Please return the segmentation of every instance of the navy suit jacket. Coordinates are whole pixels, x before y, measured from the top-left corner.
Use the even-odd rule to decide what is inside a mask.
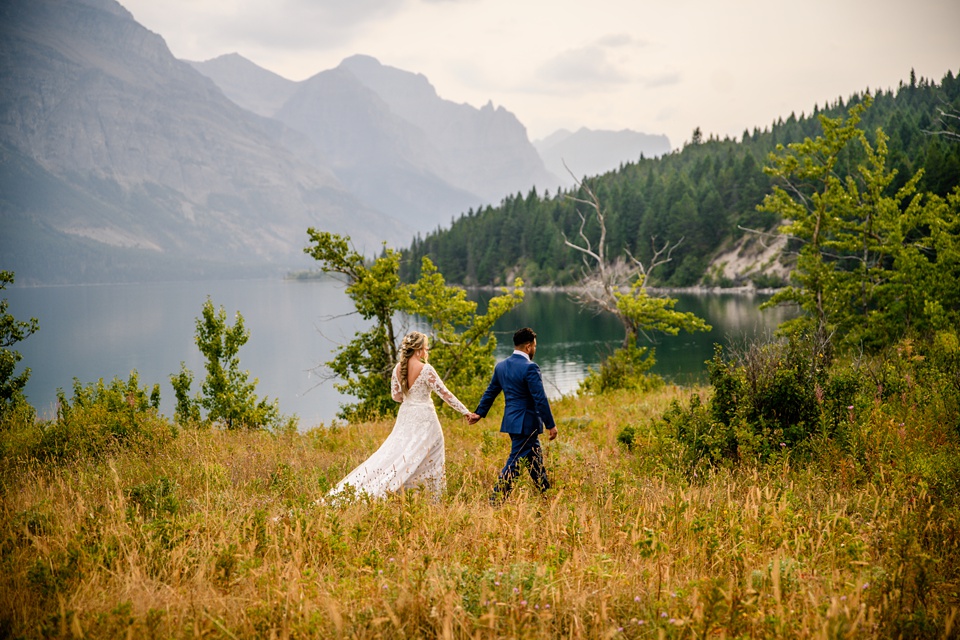
[[[514,354],[496,365],[492,378],[476,409],[476,413],[482,417],[486,416],[492,404],[501,391],[504,393],[505,407],[500,432],[515,434],[542,433],[545,424],[548,429],[555,428],[555,422],[543,386],[540,369],[537,364],[518,354]]]

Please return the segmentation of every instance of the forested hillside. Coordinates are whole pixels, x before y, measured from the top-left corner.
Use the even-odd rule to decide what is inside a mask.
[[[867,91],[821,106],[815,104],[811,114],[791,114],[762,129],[745,130],[740,141],[703,135],[697,128],[682,150],[655,159],[641,158],[605,175],[585,178],[602,203],[606,219],[608,250],[618,252],[625,248],[642,261],[652,258],[651,241],[680,243],[669,262],[658,268],[654,285],[687,286],[699,284],[744,284],[730,280],[719,281],[707,273],[712,259],[746,233],[743,229],[772,230],[780,222],[774,214],[756,209],[773,184],[762,168],[775,147],[821,134],[819,115],[839,116],[871,94],[874,102],[864,115],[862,125],[872,142],[879,127],[889,136],[889,161],[899,174],[890,189],[897,189],[919,170],[924,171],[919,190],[944,195],[960,184],[960,144],[953,126],[953,136],[943,134],[956,120],[941,117],[941,113],[960,114],[960,79],[949,70],[940,83],[913,75],[895,90]],[[575,202],[564,196],[577,194],[573,191],[540,194],[535,188],[525,196],[521,193],[505,198],[499,206],[468,211],[449,227],[418,238],[403,252],[402,275],[407,281],[417,276],[422,256],[430,256],[449,282],[473,285],[501,285],[520,275],[528,285],[565,285],[576,281],[582,264],[579,255],[565,246],[563,234],[570,238],[578,235],[581,223]],[[598,227],[589,214],[585,234],[596,243]],[[757,285],[779,284],[774,277],[756,275],[751,277]],[[852,167],[858,159],[846,157]]]

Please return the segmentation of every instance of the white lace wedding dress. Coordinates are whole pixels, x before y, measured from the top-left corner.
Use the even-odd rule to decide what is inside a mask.
[[[391,385],[392,397],[401,403],[393,430],[377,451],[342,480],[328,495],[328,500],[345,496],[352,490],[357,494],[366,493],[373,497],[381,497],[389,492],[421,486],[439,497],[445,486],[445,461],[444,436],[431,396],[435,391],[444,402],[465,416],[469,411],[446,387],[433,367],[425,363],[420,373],[406,394],[402,392],[398,375],[399,366],[394,369]]]

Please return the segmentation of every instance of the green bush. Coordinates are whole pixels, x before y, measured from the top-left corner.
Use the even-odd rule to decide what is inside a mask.
[[[222,306],[216,309],[208,297],[202,308],[202,316],[196,319],[195,342],[206,360],[205,365],[207,374],[201,385],[202,395],[189,396],[194,374],[181,362],[181,372],[169,376],[176,398],[175,418],[179,424],[219,424],[229,429],[286,428],[295,427],[296,418],[281,417],[277,401],[257,397],[255,391],[258,379],[249,380],[249,372],[240,369],[239,350],[249,339],[249,332],[245,327],[242,315],[237,311],[232,327],[228,323],[226,311]],[[201,422],[201,408],[207,411],[206,419]]]
[[[661,417],[671,434],[686,445],[693,460],[707,459],[714,462],[747,458],[765,461],[774,453],[792,450],[826,428],[834,431],[846,415],[853,396],[860,390],[860,376],[855,370],[847,369],[833,376],[827,374],[824,353],[810,340],[795,336],[788,339],[750,345],[726,358],[719,344],[708,366],[714,393],[706,405],[695,395],[686,408],[676,403]]]
[[[22,356],[19,352],[10,348],[39,330],[39,324],[36,318],[32,318],[28,321],[19,321],[7,312],[9,302],[3,297],[0,301],[0,429],[10,414],[23,412],[28,405],[22,392],[30,376],[29,367],[16,375],[16,368]],[[0,291],[6,289],[7,284],[14,283],[14,273],[7,271],[0,271]]]
[[[646,347],[631,346],[619,348],[601,362],[599,369],[589,368],[587,373],[579,388],[581,393],[590,394],[598,394],[613,390],[626,389],[642,392],[662,387],[664,383],[662,377],[648,373],[655,363],[654,351]]]
[[[58,390],[58,413],[56,419],[49,421],[24,420],[10,427],[4,453],[6,459],[28,459],[60,461],[84,457],[99,457],[121,447],[156,447],[176,436],[176,428],[157,413],[160,401],[159,384],[149,389],[140,387],[137,372],[132,372],[127,382],[117,377],[108,385],[101,380],[85,385],[75,378],[72,397],[68,399],[62,389]]]

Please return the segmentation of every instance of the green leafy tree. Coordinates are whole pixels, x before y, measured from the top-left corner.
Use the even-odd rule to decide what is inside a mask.
[[[466,299],[466,292],[461,288],[447,285],[442,275],[429,258],[423,257],[420,278],[407,288],[408,304],[404,310],[427,323],[425,330],[431,341],[431,362],[443,379],[463,397],[480,396],[492,373],[493,354],[497,343],[491,332],[495,322],[523,300],[522,279],[516,278],[512,291],[503,287],[503,294],[490,299],[485,314],[477,313],[477,302]]]
[[[477,303],[467,300],[463,289],[446,285],[443,277],[427,257],[421,261],[421,277],[413,285],[400,282],[400,254],[386,247],[376,259],[368,261],[350,245],[349,238],[311,228],[307,232],[312,242],[304,251],[319,262],[323,272],[339,274],[345,278],[347,295],[353,300],[357,313],[371,324],[368,329],[356,332],[353,340],[339,347],[333,359],[326,364],[340,381],[334,385],[336,389],[355,398],[356,402],[341,405],[338,416],[348,421],[366,420],[394,413],[397,407],[390,394],[390,378],[398,357],[398,342],[402,337],[399,323],[415,318],[426,325],[425,330],[432,343],[431,362],[447,383],[464,398],[486,381],[492,371],[496,341],[490,332],[495,321],[522,300],[521,280],[515,281],[513,290],[490,300],[486,314],[477,314]]]
[[[240,371],[239,350],[249,339],[249,331],[245,328],[242,315],[238,312],[233,325],[228,325],[225,308],[215,309],[212,301],[208,298],[202,308],[202,316],[196,320],[196,344],[206,360],[205,367],[207,374],[201,386],[202,393],[191,399],[188,392],[194,376],[181,362],[181,372],[170,377],[177,399],[177,419],[183,421],[194,420],[199,416],[201,407],[207,411],[206,421],[223,425],[229,429],[278,427],[281,419],[276,401],[271,402],[266,398],[258,399],[255,392],[258,379],[249,380],[249,371]]]
[[[28,337],[39,329],[39,322],[35,317],[27,321],[18,321],[8,311],[8,301],[4,297],[0,302],[0,417],[5,416],[12,408],[25,405],[23,390],[30,376],[30,369],[26,368],[19,375],[15,374],[16,367],[22,358],[18,351],[11,349],[14,345]],[[13,284],[15,275],[8,271],[0,271],[0,291],[4,290],[8,284]]]
[[[823,136],[778,148],[767,170],[779,183],[760,206],[790,222],[781,229],[800,245],[793,285],[779,292],[766,304],[797,303],[805,314],[785,326],[787,332],[810,332],[821,347],[831,343],[862,348],[879,348],[906,335],[939,329],[957,318],[958,261],[960,256],[957,192],[946,198],[917,192],[922,170],[896,187],[896,170],[888,168],[887,136],[878,128],[873,145],[858,124],[872,101],[868,98],[850,109],[847,119],[821,116]]]

